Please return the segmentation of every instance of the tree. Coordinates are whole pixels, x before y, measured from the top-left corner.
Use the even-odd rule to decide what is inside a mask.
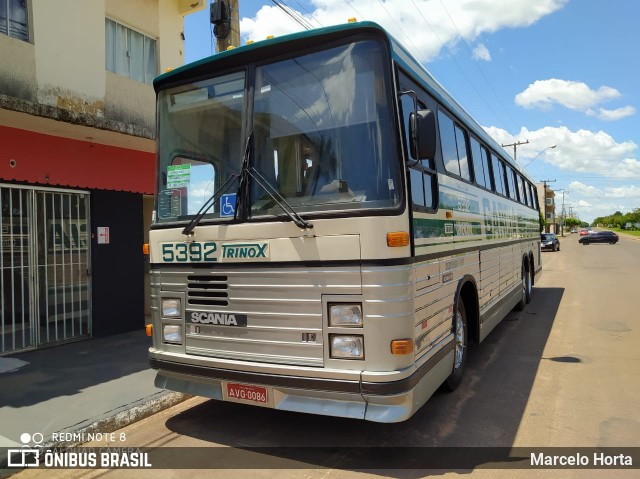
[[[565,226],[568,228],[576,227],[580,225],[582,222],[579,220],[575,218],[566,218],[565,221]]]
[[[607,216],[599,217],[595,218],[592,224],[594,225],[601,224],[605,225],[609,227],[614,227],[622,229],[626,228],[626,224],[630,223],[633,225],[636,223],[640,223],[640,208],[635,208],[634,210],[626,214],[619,211],[617,211],[611,215]]]

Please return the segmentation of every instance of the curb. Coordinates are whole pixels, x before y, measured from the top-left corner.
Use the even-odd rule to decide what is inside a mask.
[[[66,430],[59,431],[57,434],[71,434],[75,438],[80,439],[89,435],[102,433],[103,434],[110,433],[139,421],[182,402],[194,396],[182,393],[162,391],[153,396],[151,396],[138,400],[115,410],[106,412],[107,414],[117,411],[113,414],[82,428],[74,430],[72,426]],[[71,439],[71,440],[50,441],[45,443],[45,447],[73,447],[88,441]]]

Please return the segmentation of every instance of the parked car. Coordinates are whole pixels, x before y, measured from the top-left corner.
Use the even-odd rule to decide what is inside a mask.
[[[570,232],[573,234],[573,233],[577,233],[578,232],[577,228],[573,227],[575,228],[571,228]]]
[[[560,242],[558,238],[555,234],[551,233],[541,233],[541,249],[543,250],[560,251]]]
[[[586,245],[593,243],[605,243],[614,244],[619,241],[619,236],[615,232],[611,231],[598,231],[596,232],[591,232],[587,235],[579,238],[579,243]]]

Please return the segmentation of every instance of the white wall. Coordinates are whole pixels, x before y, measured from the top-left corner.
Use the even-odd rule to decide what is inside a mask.
[[[88,1],[76,0],[32,0],[33,42],[35,47],[36,75],[38,90],[37,99],[41,103],[85,113],[102,116],[104,110],[105,80],[105,51],[104,0],[92,0]]]

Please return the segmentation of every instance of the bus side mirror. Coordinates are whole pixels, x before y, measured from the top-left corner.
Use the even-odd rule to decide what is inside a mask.
[[[412,157],[417,160],[432,159],[435,157],[436,134],[435,115],[430,109],[418,110],[410,114],[411,152]]]

